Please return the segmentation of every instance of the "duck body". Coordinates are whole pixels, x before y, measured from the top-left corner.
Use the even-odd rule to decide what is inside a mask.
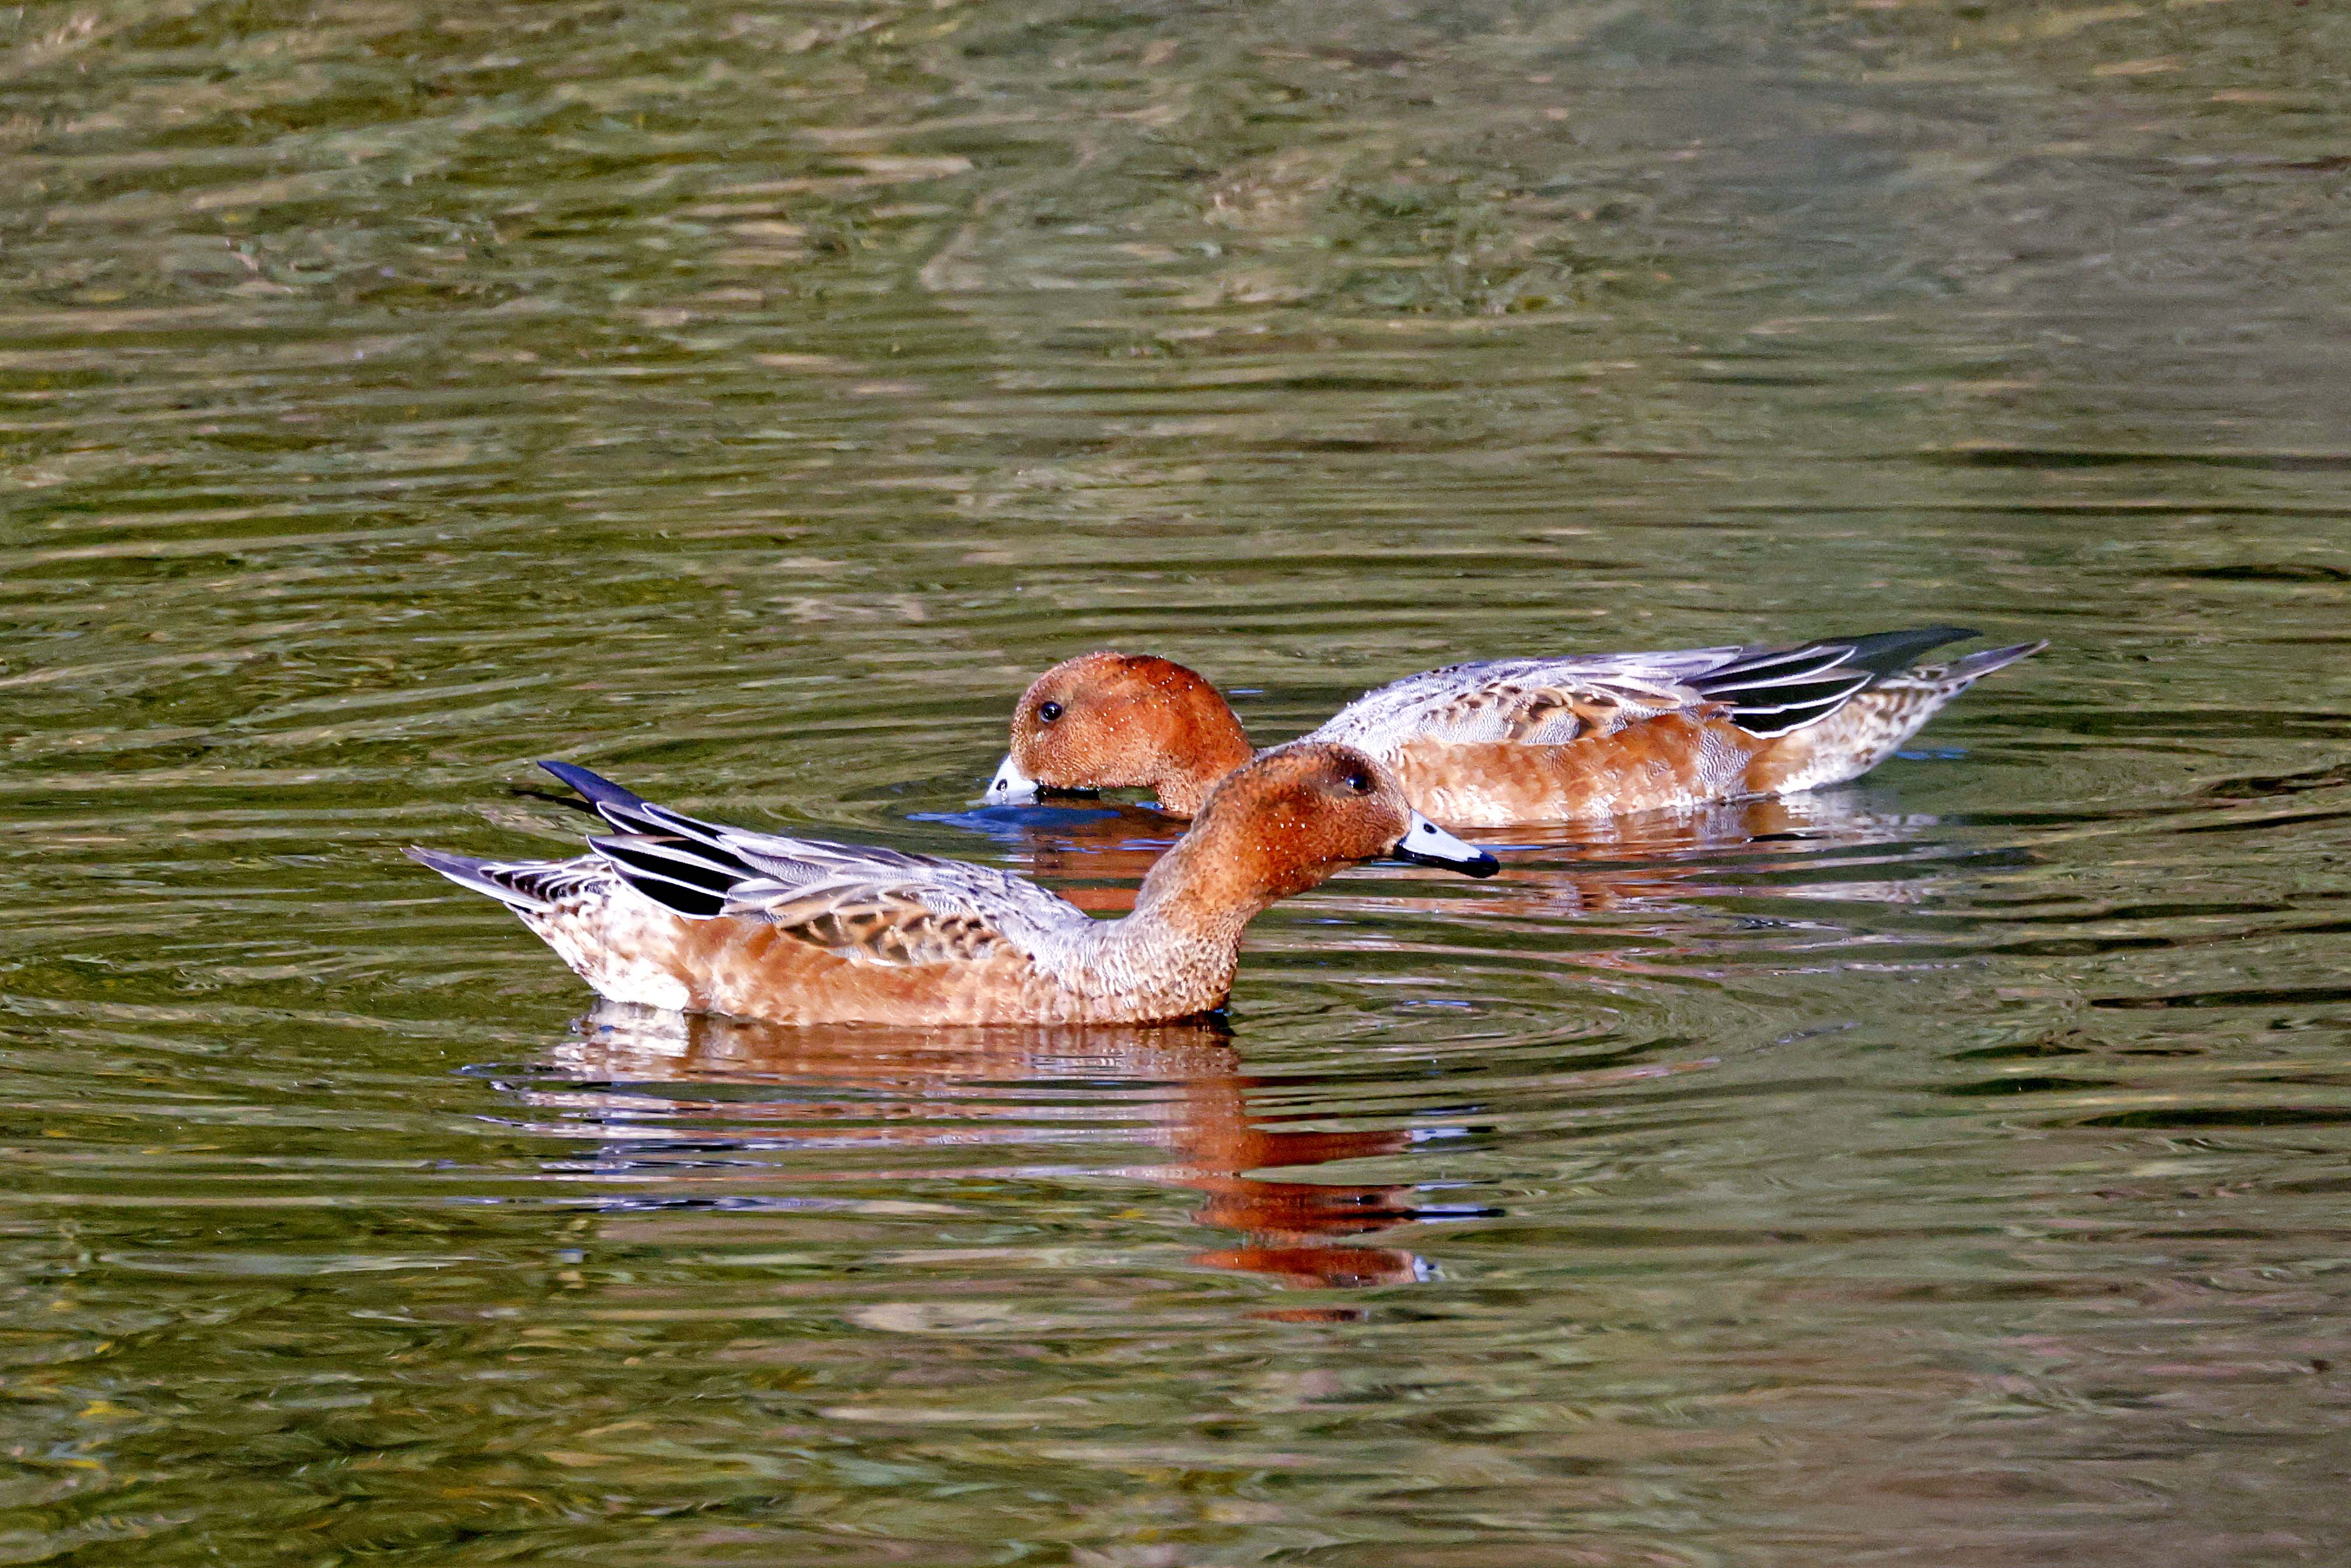
[[[921,1025],[1147,1022],[1217,1009],[1228,995],[1246,922],[1274,901],[1316,884],[1350,862],[1396,853],[1484,876],[1496,862],[1412,813],[1393,777],[1351,748],[1321,743],[1279,749],[1239,772],[1144,881],[1133,915],[1104,923],[1036,884],[991,868],[880,848],[751,832],[683,816],[570,764],[541,764],[583,794],[618,833],[590,839],[592,854],[558,862],[490,862],[412,848],[412,858],[506,904],[600,994],[611,1000],[791,1023],[863,1022]]]
[[[1415,806],[1439,822],[1468,827],[1597,818],[1791,793],[1855,779],[1891,755],[1941,707],[1983,676],[2046,645],[2036,643],[1980,652],[1942,664],[1912,664],[1918,653],[1974,633],[1938,627],[1785,645],[1469,662],[1407,677],[1366,694],[1306,737],[1355,747],[1394,771]],[[1247,739],[1224,700],[1193,673],[1154,657],[1097,653],[1065,662],[1034,682],[1014,715],[1011,749],[990,789],[990,800],[1016,799],[1036,788],[1155,787],[1164,810],[1185,815],[1247,751]]]

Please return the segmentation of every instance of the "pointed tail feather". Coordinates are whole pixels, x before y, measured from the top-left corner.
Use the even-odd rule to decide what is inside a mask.
[[[1919,655],[1936,647],[1980,636],[1973,629],[1942,625],[1823,640],[1844,644],[1852,649],[1844,661],[1846,667],[1865,670],[1881,679],[1906,673]]]
[[[1926,651],[1980,634],[1970,629],[1944,625],[1844,637],[1832,637],[1792,647],[1758,647],[1688,683],[1708,699],[1729,706],[1732,720],[1754,735],[1774,739],[1827,719],[1861,694],[1890,681],[1942,681],[1944,667],[1912,668],[1912,661]],[[1949,666],[1950,672],[1964,671],[1953,690],[2037,648],[2037,644],[1966,656]]]
[[[1948,683],[1962,688],[1991,673],[2044,650],[2049,645],[2045,639],[1972,653],[1941,665],[1926,667],[1908,673],[1916,678],[1939,685]]]
[[[553,760],[542,760],[537,765],[585,797],[606,821],[628,833],[658,836],[681,835],[739,866],[745,876],[752,873],[718,841],[730,831],[722,825],[700,821],[652,802],[582,767]]]
[[[482,861],[412,845],[404,852],[410,858],[465,887],[486,894],[521,913],[551,910],[561,897],[579,889],[584,875],[602,871],[601,862],[590,861],[512,862]]]
[[[1977,652],[1941,664],[1911,667],[1880,678],[1825,722],[1808,731],[1797,764],[1775,786],[1782,792],[1815,788],[1860,776],[1892,755],[1931,718],[1981,677],[2041,650],[2046,643],[2036,642]]]
[[[537,765],[586,799],[611,823],[630,831],[658,831],[659,824],[649,813],[649,803],[632,791],[584,768],[561,761],[542,759]]]

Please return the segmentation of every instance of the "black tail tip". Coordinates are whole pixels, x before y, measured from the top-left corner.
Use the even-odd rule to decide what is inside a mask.
[[[2045,639],[1974,652],[1952,660],[1944,668],[1946,677],[1962,679],[1970,682],[2045,650],[2050,645]]]
[[[1852,650],[1844,664],[1882,677],[1902,673],[1923,653],[1938,647],[1979,637],[1980,633],[1973,629],[1947,624],[1826,640],[1849,643]]]
[[[608,803],[624,807],[641,807],[644,802],[634,793],[583,767],[553,759],[539,759],[537,766],[591,801],[601,805]]]

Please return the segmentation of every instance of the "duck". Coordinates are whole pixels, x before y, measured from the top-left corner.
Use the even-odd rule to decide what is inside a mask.
[[[1914,663],[1924,653],[1980,634],[1960,627],[1936,626],[1808,642],[1463,663],[1405,677],[1365,694],[1303,738],[1353,747],[1395,773],[1413,806],[1438,824],[1461,829],[1602,818],[1795,793],[1850,780],[1885,761],[1938,710],[1984,676],[2043,649],[2045,641],[2007,645],[1935,664]],[[1031,802],[1042,790],[1155,789],[1160,810],[1180,818],[1198,812],[1221,779],[1259,755],[1226,699],[1198,673],[1164,657],[1102,650],[1068,659],[1034,679],[1011,716],[1009,749],[983,796],[987,806]]]
[[[590,853],[562,862],[483,861],[416,846],[405,852],[429,869],[505,904],[600,995],[611,1001],[791,1024],[1020,1025],[1159,1022],[1221,1010],[1231,990],[1244,926],[1270,904],[1318,885],[1352,862],[1392,857],[1485,878],[1499,868],[1494,857],[1445,832],[1412,809],[1393,773],[1356,747],[1315,741],[1277,747],[1233,770],[1205,794],[1186,832],[1144,877],[1132,915],[1102,922],[1034,883],[993,868],[874,846],[760,833],[699,820],[651,802],[580,766],[549,760],[538,766],[578,792],[616,832],[588,838]]]

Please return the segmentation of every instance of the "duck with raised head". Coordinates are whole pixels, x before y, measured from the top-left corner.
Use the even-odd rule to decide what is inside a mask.
[[[1133,915],[1101,922],[1037,884],[991,868],[882,848],[748,832],[661,808],[574,764],[539,764],[584,796],[618,832],[589,839],[591,854],[559,862],[481,861],[416,847],[407,852],[422,864],[506,904],[600,994],[611,1000],[792,1023],[949,1024],[1151,1022],[1216,1010],[1227,1000],[1245,925],[1271,903],[1316,886],[1349,863],[1392,856],[1485,877],[1498,869],[1494,858],[1445,833],[1411,809],[1393,774],[1356,748],[1319,741],[1276,748],[1233,772],[1207,792],[1187,833],[1144,877]]]
[[[1304,738],[1354,747],[1394,771],[1415,808],[1455,828],[1590,819],[1787,794],[1846,781],[1882,763],[1939,709],[1983,676],[2043,649],[2040,641],[1986,650],[1938,664],[1915,664],[1920,653],[1978,633],[1943,626],[1803,643],[1468,663],[1410,676],[1366,694]],[[1217,781],[1258,755],[1227,701],[1198,674],[1164,658],[1102,651],[1064,661],[1035,679],[1015,706],[1008,753],[985,793],[988,805],[1033,800],[1040,789],[1151,789],[1169,814],[1197,812]]]

